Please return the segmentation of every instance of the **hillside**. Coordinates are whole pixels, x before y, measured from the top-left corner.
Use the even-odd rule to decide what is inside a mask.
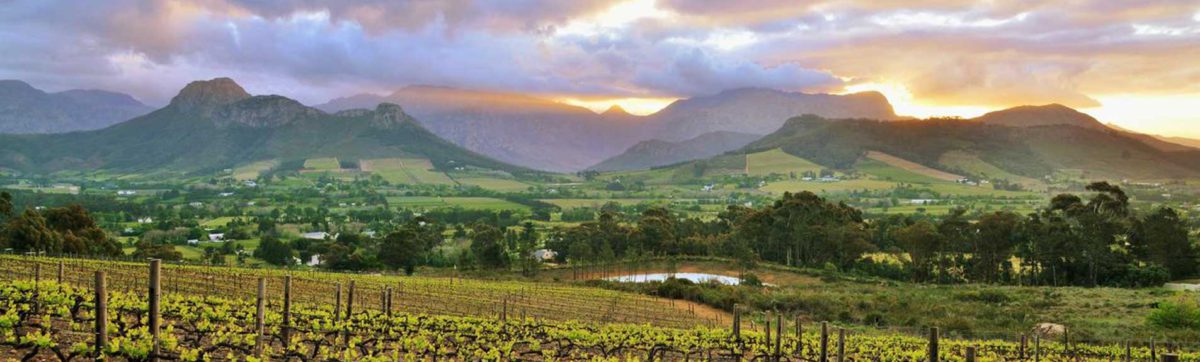
[[[677,101],[659,112],[646,116],[632,115],[617,107],[599,115],[585,108],[523,95],[428,86],[409,86],[386,96],[362,95],[336,99],[316,107],[329,112],[362,107],[385,101],[401,105],[434,133],[465,148],[508,162],[532,168],[554,171],[576,171],[596,165],[621,154],[639,142],[656,139],[677,142],[720,131],[764,135],[777,129],[788,118],[807,113],[831,117],[868,117],[880,119],[896,119],[889,102],[880,94],[872,92],[846,95],[809,94],[754,88],[739,89]]]
[[[983,124],[1014,127],[1031,127],[1064,125],[1096,130],[1108,130],[1106,126],[1091,116],[1060,104],[1050,104],[1039,106],[1020,106],[988,113],[972,120]]]
[[[1000,126],[977,121],[946,120],[881,122],[873,120],[831,120],[810,115],[792,119],[780,130],[743,148],[741,152],[753,152],[779,148],[788,153],[834,168],[849,168],[870,151],[883,152],[905,160],[948,171],[955,171],[939,162],[951,151],[960,159],[965,155],[976,158],[997,169],[1020,176],[1038,178],[1063,169],[1086,169],[1089,177],[1144,179],[1190,177],[1198,175],[1200,155],[1194,152],[1165,152],[1118,131],[1104,130],[1067,125],[1051,125],[1020,127]]]
[[[399,157],[417,157],[430,160],[435,167],[442,168],[465,165],[522,173],[527,169],[509,165],[463,149],[436,136],[425,129],[397,105],[384,103],[369,109],[358,109],[329,114],[281,96],[251,96],[229,78],[190,82],[166,107],[106,129],[55,135],[0,135],[0,166],[26,171],[43,172],[101,169],[148,173],[170,171],[189,172],[218,170],[266,160],[273,160],[286,164],[317,157],[352,159]]]
[[[152,108],[125,94],[99,90],[71,90],[49,94],[24,82],[16,80],[0,80],[0,133],[17,134],[60,133],[74,131],[100,129],[150,112]]]
[[[598,171],[611,171],[643,169],[716,156],[727,151],[737,149],[758,139],[759,135],[722,131],[718,131],[704,134],[688,140],[677,142],[673,142],[658,140],[643,141],[631,147],[622,154],[606,160],[589,168]]]

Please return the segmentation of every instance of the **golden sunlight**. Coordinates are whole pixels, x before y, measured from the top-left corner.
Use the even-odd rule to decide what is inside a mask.
[[[602,113],[614,105],[621,107],[627,112],[636,115],[647,115],[652,114],[661,110],[678,99],[676,98],[620,98],[598,99],[559,98],[555,101],[562,103],[584,107],[598,113]]]
[[[887,83],[863,83],[847,86],[841,94],[845,94],[870,91],[876,91],[882,93],[892,105],[897,115],[921,118],[940,117],[954,117],[971,118],[979,116],[992,110],[990,108],[978,106],[944,105],[927,104],[916,100],[907,87],[899,83],[885,82]]]

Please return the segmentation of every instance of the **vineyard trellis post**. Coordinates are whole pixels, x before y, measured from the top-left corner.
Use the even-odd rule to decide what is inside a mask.
[[[803,355],[803,330],[801,318],[798,316],[796,316],[795,321],[795,334],[797,339],[797,343],[794,354],[798,355]]]
[[[1157,351],[1155,339],[1151,338],[1149,344],[1151,356],[1151,360],[1153,361],[1157,361],[1158,360],[1157,355]]]
[[[265,333],[265,325],[264,321],[265,315],[265,303],[266,281],[265,277],[259,277],[258,280],[257,292],[255,329],[256,335],[256,348],[261,358],[261,356],[264,350],[263,345],[263,337]]]
[[[283,345],[286,346],[290,343],[291,315],[291,285],[292,279],[290,274],[284,276],[284,286],[283,290],[284,296],[284,304],[282,332],[283,341]]]
[[[1124,344],[1125,349],[1123,362],[1130,362],[1132,361],[1131,356],[1131,343],[1127,341]]]
[[[107,307],[106,276],[104,271],[95,271],[95,351],[97,360],[101,360],[108,339],[107,324],[108,318]]]
[[[966,362],[975,362],[976,360],[976,347],[974,346],[968,346],[966,349],[966,353],[965,358]]]
[[[740,331],[741,325],[740,316],[741,318],[741,312],[739,308],[738,310],[736,305],[734,306],[733,327],[733,334],[735,341],[741,341],[741,335]]]
[[[346,308],[346,317],[347,321],[351,320],[352,318],[353,305],[355,293],[355,281],[351,280],[349,283],[347,299]]]
[[[387,287],[386,290],[387,295],[386,298],[386,317],[392,317],[393,303],[393,290],[391,287]]]
[[[335,321],[339,321],[340,319],[341,308],[342,300],[342,286],[340,282],[336,282],[335,285],[335,306],[333,314]]]
[[[1023,361],[1026,357],[1026,353],[1027,337],[1024,333],[1020,337],[1019,355],[1019,359]]]
[[[928,354],[929,358],[929,362],[938,362],[939,360],[938,345],[939,331],[937,327],[930,327],[929,344],[929,349]]]
[[[34,270],[34,276],[33,311],[36,313],[40,311],[40,278],[41,264],[36,262]]]
[[[1177,354],[1165,353],[1163,356],[1162,361],[1165,362],[1178,362],[1179,358]]]
[[[150,361],[157,361],[161,352],[160,342],[160,316],[161,294],[160,289],[161,285],[160,281],[161,273],[161,260],[157,259],[151,259],[149,266],[149,291],[148,295],[149,303],[149,308],[148,313],[149,327],[153,342],[153,349]]]
[[[774,352],[774,360],[778,362],[781,358],[781,349],[782,339],[784,331],[782,327],[783,327],[784,322],[782,318],[782,314],[777,314],[775,349]]]
[[[820,362],[828,362],[828,345],[829,341],[828,334],[828,322],[822,322],[821,326],[820,341],[819,348],[820,346]]]
[[[838,337],[838,353],[836,361],[839,362],[844,362],[845,358],[844,359],[845,353],[845,328],[840,326]]]
[[[1034,362],[1040,362],[1040,338],[1041,338],[1040,334],[1034,336]]]
[[[57,274],[57,282],[59,285],[60,290],[61,290],[64,279],[64,263],[61,259],[58,263]]]

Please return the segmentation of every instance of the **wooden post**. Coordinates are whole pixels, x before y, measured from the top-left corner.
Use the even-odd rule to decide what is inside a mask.
[[[1177,354],[1165,353],[1167,354],[1163,354],[1162,362],[1178,362],[1179,358]]]
[[[845,328],[839,328],[838,343],[838,355],[836,361],[839,362],[844,362],[845,348]]]
[[[976,347],[974,346],[968,346],[966,350],[966,362],[975,362],[976,360]]]
[[[291,275],[284,275],[284,304],[282,333],[284,346],[290,345],[291,313]]]
[[[1039,362],[1040,360],[1040,335],[1035,335],[1035,340],[1034,338],[1035,343],[1034,348],[1034,362]]]
[[[265,317],[265,304],[266,282],[265,277],[259,277],[258,281],[256,307],[256,319],[255,323],[256,341],[256,348],[260,357],[261,357],[264,350],[263,343],[263,337],[265,334],[265,325],[264,321]]]
[[[1125,350],[1123,362],[1132,362],[1131,355],[1131,346],[1130,342],[1126,341],[1125,344]]]
[[[59,289],[61,290],[63,282],[64,282],[64,262],[60,260],[58,263],[57,274],[57,282],[59,285]]]
[[[1151,337],[1150,344],[1151,359],[1152,361],[1156,361],[1158,360],[1157,355],[1157,350],[1155,340]]]
[[[777,314],[776,333],[775,347],[774,354],[774,360],[779,361],[781,357],[781,349],[782,339],[784,331],[782,327],[784,323],[781,314]]]
[[[107,324],[108,319],[107,306],[106,279],[105,271],[95,271],[95,346],[96,360],[102,360],[103,352],[105,348],[108,337]]]
[[[770,347],[772,339],[771,326],[771,321],[768,315],[764,315],[764,325],[765,343],[767,347],[767,353],[770,354]]]
[[[938,345],[939,332],[937,327],[930,327],[929,344],[929,349],[928,353],[929,357],[929,362],[939,362]]]
[[[799,356],[803,354],[803,329],[801,320],[798,315],[795,319],[795,331],[797,340],[797,344],[795,354]]]
[[[819,362],[828,362],[828,322],[822,322],[821,328],[820,341],[819,348],[820,346],[820,355]]]
[[[1027,336],[1023,334],[1020,336],[1019,359],[1024,360],[1026,356]]]
[[[501,321],[506,321],[507,319],[508,303],[508,298],[507,295],[503,301],[502,311],[500,317]]]
[[[34,276],[34,280],[33,305],[33,309],[36,314],[40,309],[40,279],[41,263],[35,264]]]
[[[741,324],[740,321],[740,317],[741,313],[739,308],[738,310],[736,306],[735,307],[733,319],[733,336],[736,342],[741,340],[740,335],[740,328]]]
[[[392,316],[393,304],[393,292],[391,287],[386,287],[386,316],[390,318]]]
[[[160,345],[160,294],[161,260],[157,259],[150,260],[149,295],[149,309],[148,311],[149,327],[153,342],[153,350],[151,356],[151,361],[157,361],[161,352]]]
[[[349,284],[346,307],[346,318],[349,322],[352,318],[352,314],[354,298],[355,286],[355,281],[351,280]]]
[[[335,304],[334,313],[333,313],[335,321],[340,320],[341,311],[342,293],[342,287],[340,282],[335,283],[336,287],[335,298]]]

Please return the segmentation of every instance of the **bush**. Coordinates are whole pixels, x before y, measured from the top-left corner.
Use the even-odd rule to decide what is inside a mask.
[[[1180,329],[1191,330],[1200,329],[1200,308],[1194,300],[1182,299],[1177,302],[1164,302],[1159,305],[1157,309],[1153,310],[1148,317],[1148,323],[1159,328],[1170,329]]]

